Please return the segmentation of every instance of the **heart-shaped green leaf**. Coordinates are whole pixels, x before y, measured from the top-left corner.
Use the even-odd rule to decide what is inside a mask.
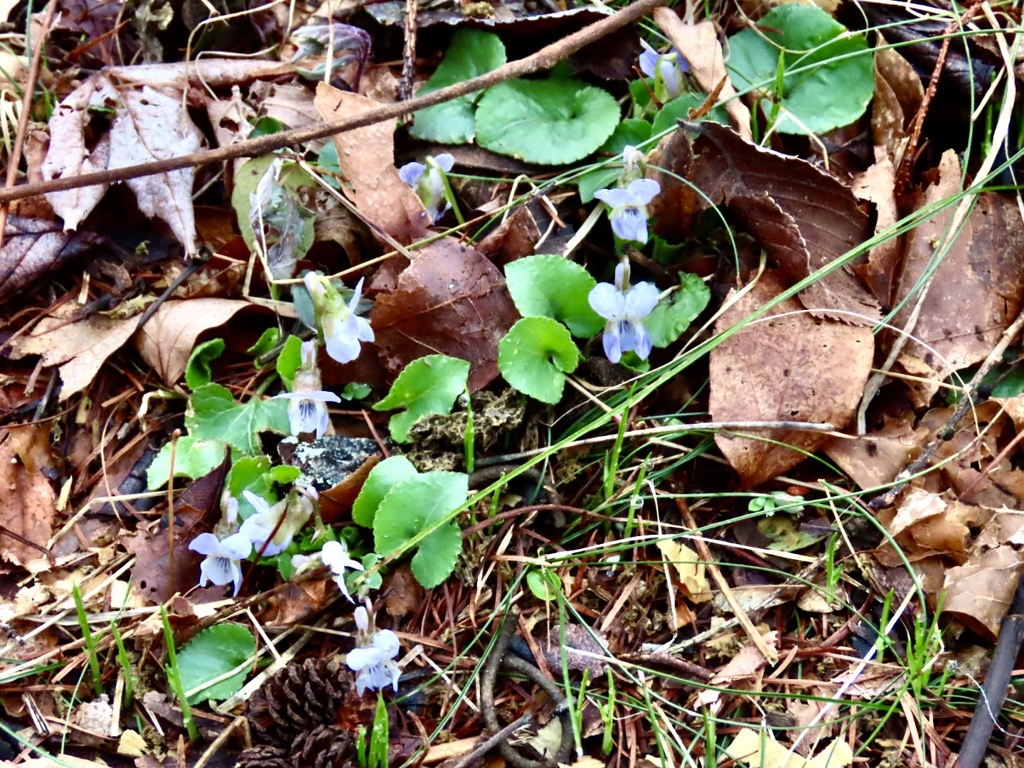
[[[727,66],[735,86],[741,90],[756,88],[771,95],[762,104],[766,114],[772,116],[776,101],[781,108],[775,130],[785,133],[821,133],[853,123],[864,113],[874,91],[873,60],[863,34],[853,34],[817,6],[791,2],[774,8],[759,21],[757,29],[744,29],[729,39],[730,54]],[[775,91],[781,55],[784,83],[780,94]]]
[[[552,79],[548,80],[513,80],[502,83],[488,90],[480,99],[476,113],[477,144],[487,149],[532,163],[554,165],[575,162],[595,152],[611,135],[620,119],[619,108],[614,98],[607,92],[572,79]]]

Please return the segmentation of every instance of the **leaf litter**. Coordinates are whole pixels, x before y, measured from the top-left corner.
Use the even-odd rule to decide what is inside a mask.
[[[630,766],[680,760],[794,767],[959,759],[968,767],[980,750],[1018,750],[1019,705],[995,692],[976,663],[1016,617],[1024,542],[1020,345],[1022,205],[1011,175],[982,191],[974,174],[999,163],[983,141],[969,146],[956,129],[974,123],[961,97],[1004,67],[992,17],[944,52],[937,40],[954,15],[938,6],[939,26],[887,9],[884,32],[914,45],[875,48],[872,103],[836,85],[854,71],[842,56],[775,61],[763,84],[734,80],[761,10],[705,16],[660,7],[651,15],[669,43],[632,24],[567,59],[582,14],[530,16],[517,4],[425,10],[405,23],[406,53],[388,28],[403,12],[345,10],[344,20],[292,29],[270,12],[241,12],[252,39],[204,31],[189,42],[177,26],[120,25],[118,3],[64,14],[48,31],[52,55],[35,85],[34,129],[20,152],[19,181],[60,180],[64,187],[17,203],[0,247],[4,431],[0,441],[0,566],[5,720],[33,728],[37,755],[147,767],[199,759],[208,748],[238,767],[419,760],[464,765],[496,749],[514,767],[588,761]],[[458,101],[308,142],[274,154],[74,187],[78,175],[191,157],[204,147],[251,146],[255,136],[372,114],[415,81],[423,94],[481,75],[491,79]],[[857,50],[875,43],[842,9],[798,11]],[[508,79],[539,54],[555,71],[543,80]],[[817,137],[798,128],[834,114],[854,122]],[[665,137],[646,139],[680,116],[670,85],[695,105]],[[531,730],[523,739],[487,738],[482,722]],[[925,468],[885,505],[883,493],[923,458]],[[598,23],[606,30],[652,4],[638,3]],[[629,342],[615,364],[605,358],[605,336]],[[595,295],[601,284],[623,299],[613,313]],[[972,204],[958,232],[948,231],[961,199]],[[605,190],[580,182],[573,175],[597,168]],[[403,180],[408,163],[423,163],[422,185]],[[555,46],[538,53],[540,24],[548,27]],[[651,201],[621,194],[642,179]],[[653,61],[631,62],[643,37]],[[204,55],[176,60],[193,42]]]

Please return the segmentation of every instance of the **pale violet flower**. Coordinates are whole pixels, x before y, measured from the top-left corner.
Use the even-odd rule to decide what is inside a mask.
[[[271,557],[279,554],[287,548],[295,535],[311,517],[313,510],[313,500],[305,494],[294,490],[284,499],[271,506],[266,500],[247,490],[242,494],[257,512],[243,522],[239,532],[247,537],[257,552],[262,551],[263,556]]]
[[[357,694],[361,696],[366,689],[379,690],[390,684],[396,692],[401,670],[393,660],[400,650],[400,643],[396,634],[389,630],[381,630],[370,634],[367,610],[362,605],[355,609],[355,616],[358,632],[358,646],[346,655],[346,665],[356,674],[355,679]]]
[[[454,164],[454,157],[448,153],[443,153],[433,157],[428,156],[425,163],[413,162],[406,164],[399,169],[399,177],[414,189],[427,211],[432,223],[436,223],[451,206],[451,202],[448,198],[444,175],[451,171]]]
[[[219,585],[234,584],[233,594],[237,596],[242,580],[240,561],[249,556],[252,550],[252,545],[248,537],[240,532],[232,534],[222,539],[212,533],[206,532],[199,535],[189,543],[189,549],[206,557],[200,565],[201,572],[199,586],[203,587],[208,583]]]
[[[628,265],[623,261],[615,269],[615,284],[599,283],[589,293],[588,300],[590,305],[606,322],[603,337],[603,347],[608,360],[613,363],[619,363],[624,352],[634,351],[640,359],[646,359],[651,352],[652,342],[650,334],[644,326],[643,321],[653,310],[659,301],[659,290],[650,282],[641,282],[629,287]]]
[[[325,346],[330,357],[340,363],[347,363],[356,359],[360,352],[360,343],[375,341],[374,332],[368,321],[355,313],[361,295],[363,280],[359,279],[350,302],[346,305],[343,299],[326,278],[320,276],[313,272],[307,272],[304,277],[304,282],[312,298],[319,326]]]
[[[661,54],[643,41],[644,52],[640,55],[639,64],[641,71],[647,76],[655,79],[655,92],[661,100],[672,100],[682,93],[684,84],[683,75],[689,68],[687,62],[676,49],[672,49],[667,53]]]
[[[343,543],[334,540],[325,542],[321,550],[320,557],[323,563],[331,569],[335,581],[343,595],[352,603],[353,599],[349,593],[345,579],[345,570],[350,569],[360,571],[364,570],[363,565],[350,557],[347,548]]]
[[[317,340],[309,340],[301,344],[301,364],[297,370],[292,385],[292,392],[278,394],[277,398],[289,399],[288,412],[291,434],[297,437],[302,434],[313,433],[318,440],[325,435],[330,424],[327,402],[340,403],[342,399],[335,393],[321,390],[321,383],[317,360]]]
[[[641,178],[633,180],[626,188],[601,189],[595,192],[594,197],[606,203],[611,209],[609,217],[614,234],[622,240],[645,244],[648,239],[647,221],[648,217],[647,206],[660,191],[659,183],[650,179]]]

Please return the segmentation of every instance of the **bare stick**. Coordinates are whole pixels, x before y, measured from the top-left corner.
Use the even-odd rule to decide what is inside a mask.
[[[484,89],[505,81],[547,69],[578,50],[639,19],[667,0],[639,0],[610,16],[558,41],[523,59],[508,63],[498,69],[480,76],[407,101],[384,106],[352,118],[286,131],[236,143],[229,146],[138,165],[47,181],[30,183],[9,189],[0,190],[0,203],[49,192],[73,189],[96,184],[104,184],[237,158],[259,156],[280,149],[392,119]]]

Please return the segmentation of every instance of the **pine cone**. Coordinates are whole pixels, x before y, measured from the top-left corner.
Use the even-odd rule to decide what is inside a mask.
[[[244,750],[238,758],[234,768],[292,768],[292,762],[289,758],[289,750],[284,748],[265,745],[260,745]]]
[[[308,659],[300,663],[294,661],[274,674],[249,701],[247,715],[255,743],[290,748],[296,737],[312,730],[318,726],[332,723],[337,709],[352,688],[350,673],[335,661],[327,659]]]
[[[292,747],[292,763],[303,768],[341,768],[348,764],[347,757],[354,738],[351,733],[338,726],[332,725],[320,725],[310,732],[299,736],[294,741]]]

